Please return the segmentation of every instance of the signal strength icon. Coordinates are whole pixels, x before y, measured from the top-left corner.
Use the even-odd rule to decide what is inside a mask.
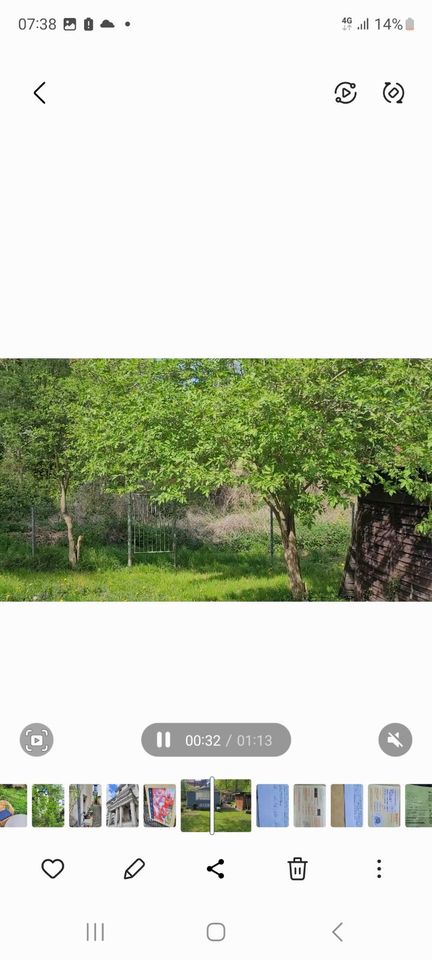
[[[367,18],[356,28],[359,30],[369,30],[369,18]]]

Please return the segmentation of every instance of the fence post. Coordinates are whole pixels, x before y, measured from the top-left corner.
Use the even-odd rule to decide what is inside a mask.
[[[128,501],[127,529],[128,533],[128,559],[127,563],[128,567],[132,567],[132,494],[129,492]]]
[[[271,505],[269,509],[270,510],[269,525],[269,548],[270,562],[273,563],[274,555],[274,520],[273,509]]]
[[[176,518],[174,518],[173,525],[173,565],[176,570],[177,564],[177,537]]]
[[[32,556],[34,559],[36,548],[36,535],[35,514],[35,510],[33,505],[31,508],[31,546]]]

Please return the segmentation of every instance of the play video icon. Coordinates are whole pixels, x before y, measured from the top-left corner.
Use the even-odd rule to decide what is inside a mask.
[[[20,744],[25,753],[29,755],[38,757],[43,756],[51,750],[54,742],[53,734],[49,727],[43,724],[35,723],[29,725],[22,730],[20,736]]]
[[[334,92],[335,94],[335,101],[338,103],[348,104],[354,102],[357,96],[356,84],[352,82],[340,82],[336,87]]]

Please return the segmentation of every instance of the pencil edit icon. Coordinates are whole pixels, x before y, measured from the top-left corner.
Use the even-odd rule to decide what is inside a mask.
[[[135,859],[126,869],[124,875],[124,879],[131,879],[135,877],[145,866],[145,862],[140,858]]]

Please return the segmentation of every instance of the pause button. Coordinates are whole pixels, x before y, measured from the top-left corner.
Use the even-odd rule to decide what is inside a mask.
[[[157,731],[156,738],[156,744],[158,749],[163,749],[161,748],[170,749],[171,747],[171,731]]]

